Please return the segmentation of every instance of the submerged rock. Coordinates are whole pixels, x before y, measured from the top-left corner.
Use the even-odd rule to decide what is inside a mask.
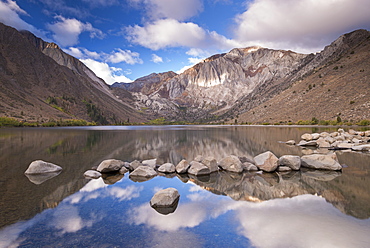
[[[276,170],[278,166],[278,159],[272,152],[268,151],[266,152],[261,154],[254,157],[255,163],[256,161],[256,166],[260,169],[267,172],[271,172]]]
[[[88,170],[82,175],[86,178],[91,179],[96,179],[101,177],[103,175],[99,172],[94,170]]]
[[[335,153],[331,153],[333,154],[317,154],[305,155],[301,157],[301,162],[302,167],[312,168],[312,169],[333,170],[341,170],[342,168],[343,167],[339,164]]]
[[[219,162],[219,166],[224,170],[232,172],[241,173],[243,170],[243,166],[240,160],[237,156],[231,155],[229,156],[224,158]]]
[[[46,173],[57,172],[62,170],[62,167],[59,166],[55,164],[43,161],[44,160],[36,160],[31,163],[28,168],[25,172],[25,174],[39,174]]]
[[[158,191],[157,194],[156,192],[150,201],[150,203],[151,207],[155,209],[158,212],[162,214],[167,214],[172,213],[176,210],[179,200],[180,196],[178,191],[174,188],[169,188]]]
[[[109,160],[105,160],[100,163],[97,169],[98,172],[105,173],[114,172],[118,171],[124,166],[124,162],[120,160],[112,159],[107,159]]]

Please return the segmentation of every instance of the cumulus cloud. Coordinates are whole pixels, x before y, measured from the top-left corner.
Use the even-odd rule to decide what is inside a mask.
[[[91,59],[80,59],[83,63],[93,71],[97,76],[101,78],[108,84],[112,84],[116,82],[124,82],[128,83],[133,81],[122,74],[124,73],[121,68],[111,67],[106,63],[105,62],[101,62]]]
[[[183,21],[200,13],[203,9],[203,5],[201,0],[175,0],[177,1],[169,0],[130,0],[139,6],[139,4],[144,4],[148,17],[152,20],[156,20],[164,18],[168,18]]]
[[[6,0],[8,1],[0,1],[0,22],[4,23],[6,25],[10,26],[19,30],[27,30],[31,32],[40,37],[44,38],[46,33],[40,30],[39,30],[33,26],[22,20],[20,16],[18,15],[24,15],[28,16],[28,13],[19,7],[16,2],[11,0]]]
[[[155,54],[152,54],[152,60],[151,61],[155,63],[163,63],[163,61],[162,57],[159,56]]]
[[[162,49],[168,47],[187,47],[192,48],[225,49],[229,49],[240,45],[240,43],[229,39],[213,31],[211,32],[202,28],[197,24],[190,22],[180,22],[174,19],[162,19],[150,23],[146,23],[143,27],[138,25],[126,27],[127,34],[126,38],[133,43],[138,44],[153,50]]]
[[[366,0],[334,0],[330,1],[312,0],[255,0],[249,4],[246,11],[236,17],[236,21],[235,38],[241,42],[246,42],[251,45],[260,45],[266,47],[278,49],[288,49],[295,50],[299,52],[314,52],[319,51],[325,46],[342,34],[351,31],[360,27],[370,29],[370,17],[369,13],[370,5],[370,1]]]
[[[91,38],[103,38],[104,36],[102,31],[93,27],[90,23],[84,23],[74,18],[70,19],[59,15],[54,18],[58,21],[47,25],[48,29],[53,32],[53,39],[62,46],[69,46],[73,45],[78,44],[78,40],[79,36],[82,32],[89,32]]]
[[[116,49],[116,51],[109,55],[107,59],[107,62],[116,63],[125,62],[125,63],[133,65],[134,64],[141,64],[144,62],[139,58],[140,54],[136,52],[133,52],[129,50]]]

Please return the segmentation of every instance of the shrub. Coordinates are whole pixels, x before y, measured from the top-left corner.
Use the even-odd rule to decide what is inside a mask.
[[[357,125],[362,126],[370,126],[370,120],[361,120],[361,121],[357,123]]]

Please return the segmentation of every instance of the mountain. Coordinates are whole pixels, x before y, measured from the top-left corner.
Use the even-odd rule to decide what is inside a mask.
[[[340,115],[344,118],[356,120],[370,118],[370,112],[365,110],[369,105],[370,91],[366,90],[369,86],[369,62],[370,31],[359,30],[343,35],[318,54],[301,54],[290,51],[276,50],[258,47],[236,48],[227,53],[214,55],[208,58],[182,73],[178,75],[172,73],[161,78],[157,73],[138,79],[130,85],[117,83],[114,87],[125,89],[131,92],[136,101],[137,108],[145,108],[169,119],[193,121],[206,121],[251,122],[255,123],[272,122],[286,122],[290,121],[307,120],[312,118],[331,119]],[[337,103],[340,103],[350,103],[350,106]]]
[[[130,121],[135,122],[145,121],[146,117],[131,106],[133,100],[128,92],[126,97],[121,99],[115,95],[108,85],[77,59],[63,52],[56,44],[46,42],[27,32],[21,32],[0,23],[0,116],[8,116],[22,120],[44,122],[52,120],[69,119],[83,119],[89,121],[94,121],[101,124],[112,124]]]

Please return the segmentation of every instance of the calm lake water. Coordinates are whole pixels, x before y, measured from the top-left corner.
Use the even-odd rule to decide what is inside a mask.
[[[229,154],[252,157],[269,150],[278,156],[307,154],[313,150],[287,145],[278,142],[293,139],[297,141],[302,134],[308,132],[335,131],[337,128],[225,126],[129,126],[125,127],[111,127],[0,129],[0,247],[221,247],[370,247],[370,153],[337,152],[339,162],[346,167],[340,172],[305,170],[287,173],[248,173],[238,174],[223,172],[215,173],[205,177],[196,177],[185,175],[163,175],[144,182],[134,182],[126,175],[114,175],[94,180],[84,179],[83,173],[103,160],[112,158],[128,161],[157,158],[158,165],[167,162],[176,164],[182,159],[193,160],[197,155],[214,156],[218,161]],[[173,186],[181,194],[178,206],[174,213],[163,215],[151,208],[149,202],[156,191]],[[30,162],[40,159],[63,166],[63,171],[59,174],[49,175],[45,177],[28,177],[23,174]]]

